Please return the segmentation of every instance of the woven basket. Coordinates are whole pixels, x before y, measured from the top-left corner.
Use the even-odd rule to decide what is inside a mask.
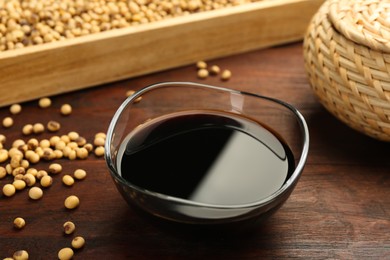
[[[304,52],[305,66],[312,89],[326,109],[349,126],[367,135],[380,140],[390,141],[390,0],[327,0],[312,19],[304,39]]]

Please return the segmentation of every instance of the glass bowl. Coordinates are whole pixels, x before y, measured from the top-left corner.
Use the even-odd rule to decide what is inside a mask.
[[[105,159],[112,177],[120,193],[129,204],[160,218],[181,223],[207,225],[215,225],[248,222],[259,222],[274,213],[286,200],[293,190],[304,168],[309,148],[309,134],[307,124],[299,111],[285,102],[272,98],[235,90],[190,82],[164,82],[145,87],[127,98],[115,113],[108,129],[105,147]],[[142,162],[138,157],[134,157],[180,134],[207,129],[216,122],[208,118],[215,113],[219,114],[222,123],[234,132],[234,136],[245,136],[234,141],[237,146],[233,154],[217,166],[213,166],[206,169],[221,167],[223,174],[216,178],[217,174],[205,175],[199,179],[216,179],[207,184],[206,194],[198,196],[193,195],[185,197],[178,192],[188,181],[191,169],[196,176],[197,167],[201,162],[190,163],[181,161],[188,159],[179,152],[171,152],[172,145],[163,146],[159,153],[149,153]],[[265,147],[283,163],[283,171],[272,166],[275,161],[265,155],[250,152],[251,143],[246,143],[246,138],[257,140],[253,145]],[[220,136],[219,132],[213,136],[205,135],[206,142],[201,144],[204,149],[190,158],[203,160],[209,150],[209,145],[213,145]],[[199,113],[202,127],[193,124],[194,118],[171,122],[169,128],[161,127],[171,115],[195,115],[195,120]],[[171,167],[181,163],[186,165],[182,176],[172,176]],[[167,135],[160,140],[150,141],[152,133]],[[153,187],[166,185],[165,181],[171,184],[169,191]],[[277,184],[268,184],[267,179],[279,179]],[[185,148],[193,149],[185,142],[177,142]],[[261,126],[259,132],[251,128]],[[218,131],[225,127],[216,126]],[[169,161],[168,167],[164,161]]]

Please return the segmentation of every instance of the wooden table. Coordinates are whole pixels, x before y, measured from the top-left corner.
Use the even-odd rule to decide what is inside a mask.
[[[12,198],[0,197],[0,258],[11,256],[15,250],[24,249],[28,251],[31,259],[56,259],[59,249],[70,246],[72,237],[80,235],[86,238],[86,247],[75,252],[75,259],[265,259],[301,258],[306,259],[390,259],[390,145],[359,134],[334,118],[318,103],[309,86],[304,69],[301,43],[289,45],[223,58],[209,62],[231,70],[234,74],[230,81],[222,82],[216,77],[210,77],[205,80],[197,79],[195,66],[188,66],[68,94],[52,97],[52,106],[44,110],[38,107],[36,101],[25,103],[21,114],[14,115],[15,125],[9,129],[0,129],[8,138],[6,148],[11,145],[12,140],[19,138],[30,139],[21,135],[21,127],[27,123],[46,122],[53,119],[62,123],[60,134],[77,131],[91,142],[96,132],[105,132],[113,114],[124,99],[127,89],[137,89],[159,81],[197,81],[267,95],[282,99],[296,106],[307,119],[311,135],[310,151],[305,170],[293,194],[278,212],[252,232],[241,234],[217,234],[207,236],[201,232],[166,228],[138,214],[126,204],[117,191],[106,167],[104,159],[90,155],[88,159],[72,161],[60,159],[64,171],[54,178],[53,186],[44,190],[44,197],[38,201],[29,201],[27,190],[19,191]],[[61,184],[61,175],[73,172],[77,168],[84,168],[88,174],[86,180],[78,181],[71,188]],[[82,201],[76,210],[66,210],[63,205],[65,196],[76,194]],[[76,232],[69,236],[63,234],[62,224],[69,219],[76,224]],[[67,117],[59,115],[59,106],[67,102],[73,106],[73,113]],[[25,218],[27,224],[21,231],[13,228],[13,219],[19,216]],[[7,107],[0,110],[0,118],[10,115]],[[12,181],[10,176],[0,180],[1,186]],[[49,163],[39,163],[36,168],[47,169]],[[42,139],[53,134],[45,133],[36,138]]]

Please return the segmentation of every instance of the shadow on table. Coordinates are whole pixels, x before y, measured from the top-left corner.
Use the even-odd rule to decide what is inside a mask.
[[[150,256],[158,256],[163,258],[166,257],[177,259],[190,259],[202,257],[217,259],[226,258],[226,257],[233,258],[241,257],[249,254],[256,248],[257,253],[264,248],[268,248],[275,244],[275,239],[268,239],[273,232],[271,217],[259,223],[249,223],[245,226],[240,225],[235,227],[229,226],[210,226],[206,227],[197,225],[180,224],[156,218],[136,210],[133,214],[136,214],[139,225],[134,232],[139,232],[137,243],[140,248],[146,247],[153,248],[153,251],[146,253]],[[265,242],[259,244],[259,240]],[[271,236],[275,237],[275,233]]]
[[[310,157],[318,163],[331,163],[354,164],[358,163],[375,164],[389,164],[390,143],[374,139],[363,134],[351,128],[343,123],[323,108],[320,107],[308,116],[305,116],[310,130],[310,136],[311,140],[310,145]]]

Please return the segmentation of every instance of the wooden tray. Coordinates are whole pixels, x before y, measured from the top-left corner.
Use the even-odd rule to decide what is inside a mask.
[[[168,19],[163,21],[95,34],[53,43],[16,50],[0,52],[0,106],[7,105],[93,86],[162,70],[194,63],[199,60],[206,60],[280,44],[301,40],[312,16],[317,10],[324,0],[264,0],[264,1]]]

